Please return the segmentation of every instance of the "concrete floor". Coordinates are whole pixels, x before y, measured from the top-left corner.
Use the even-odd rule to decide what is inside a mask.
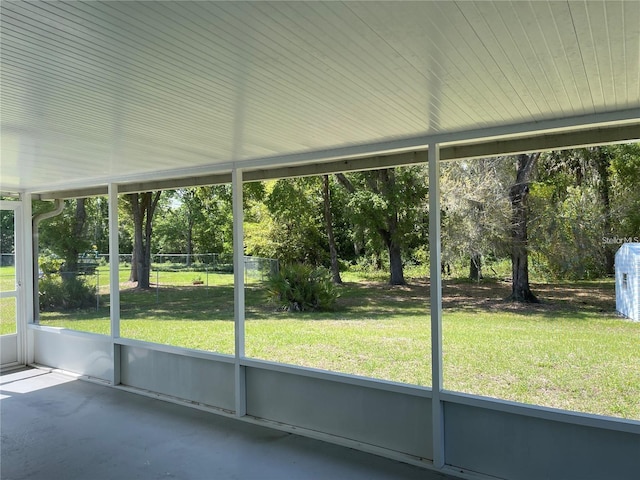
[[[6,480],[28,480],[173,479],[341,479],[386,480],[414,479],[427,480],[454,480],[430,471],[350,449],[290,434],[107,387],[36,369],[2,373],[0,377],[1,479]]]

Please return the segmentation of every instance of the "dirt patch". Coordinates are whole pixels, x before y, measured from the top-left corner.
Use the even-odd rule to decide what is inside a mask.
[[[559,283],[531,284],[531,289],[540,301],[537,305],[507,301],[511,291],[511,283],[495,280],[484,280],[478,283],[459,280],[444,280],[442,287],[444,308],[475,309],[488,311],[535,312],[539,313],[552,312],[594,312],[609,316],[615,316],[615,291],[612,283]],[[428,279],[411,279],[410,285],[396,286],[374,282],[345,284],[351,291],[340,298],[339,305],[348,308],[352,306],[360,305],[364,302],[385,304],[402,303],[419,303],[428,302],[430,283]],[[351,292],[356,293],[352,297]]]
[[[491,310],[522,312],[535,312],[584,311],[595,312],[611,315],[615,314],[615,292],[610,284],[531,284],[531,288],[541,303],[519,303],[506,300],[511,293],[511,283],[487,280],[479,283],[447,281],[443,283],[443,307],[476,308]]]

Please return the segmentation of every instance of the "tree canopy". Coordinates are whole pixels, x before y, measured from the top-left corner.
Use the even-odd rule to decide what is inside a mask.
[[[522,265],[525,258],[536,279],[582,279],[612,275],[613,257],[620,239],[640,237],[640,143],[604,146],[517,156],[443,162],[441,170],[442,246],[443,262],[454,267],[454,275],[466,275],[478,280],[500,260]],[[406,267],[417,267],[428,273],[428,177],[426,164],[313,177],[292,178],[244,184],[244,254],[274,258],[285,264],[301,264],[331,268],[337,283],[342,269],[351,268],[387,270],[390,284],[404,284]],[[233,225],[230,185],[216,185],[121,196],[120,251],[135,254],[136,239],[141,241],[143,254],[181,253],[190,258],[192,254],[231,253]],[[106,254],[108,246],[106,199],[99,197],[67,200],[62,214],[42,223],[40,230],[40,247],[61,257],[69,270],[75,268],[74,259],[89,249]],[[8,215],[3,217],[3,252],[9,242]],[[34,212],[46,210],[50,205],[36,202]],[[514,283],[521,272],[514,267],[511,274]],[[149,265],[144,260],[140,268],[148,272]]]

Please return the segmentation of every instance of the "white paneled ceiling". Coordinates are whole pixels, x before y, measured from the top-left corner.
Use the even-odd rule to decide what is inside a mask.
[[[375,151],[398,144],[417,144],[422,139],[469,131],[511,132],[513,125],[542,125],[563,119],[588,118],[592,121],[636,118],[640,109],[640,1],[549,2],[119,2],[1,2],[1,188],[33,191],[139,178],[208,172],[230,168],[230,164],[268,166],[296,153],[307,162],[323,158],[322,152]]]

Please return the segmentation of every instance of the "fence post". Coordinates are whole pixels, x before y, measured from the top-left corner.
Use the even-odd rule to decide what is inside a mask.
[[[96,267],[96,311],[99,311],[100,287],[100,274],[98,269]]]

